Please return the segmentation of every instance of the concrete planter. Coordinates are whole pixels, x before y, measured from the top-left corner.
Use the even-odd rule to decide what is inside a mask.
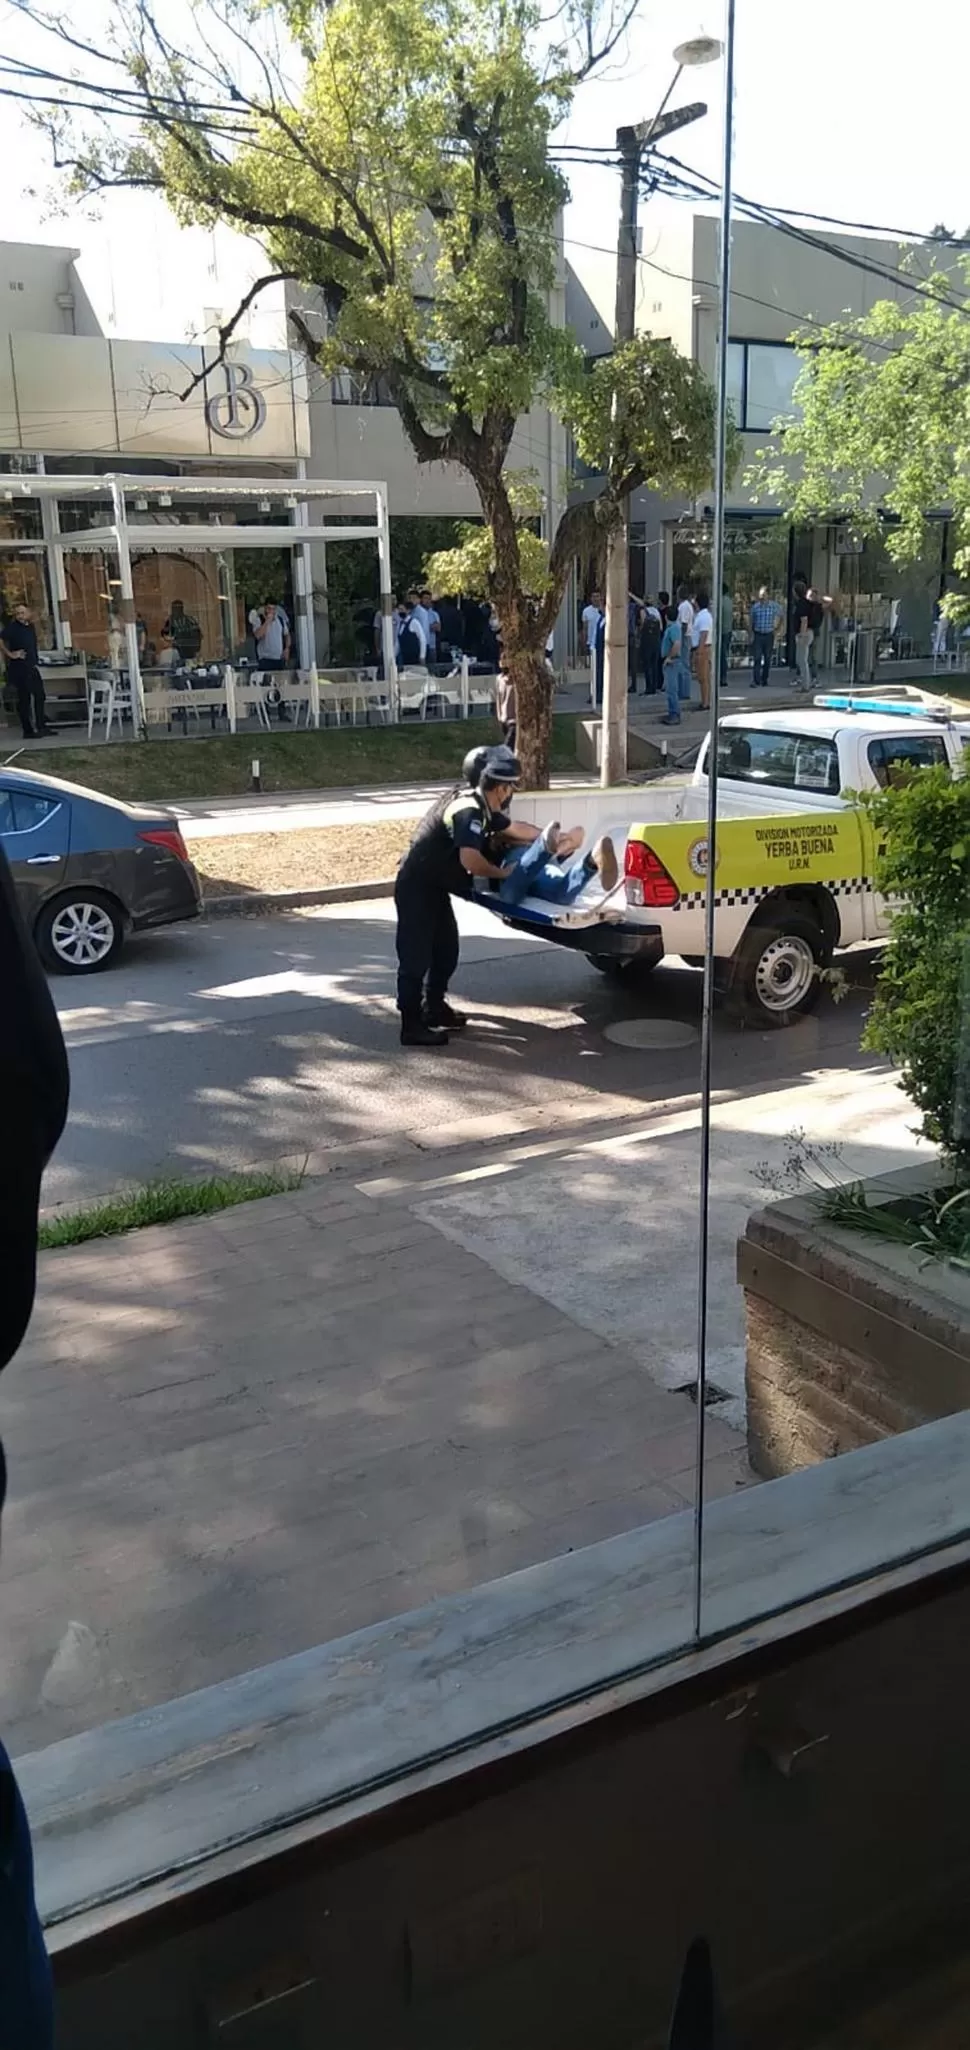
[[[751,1216],[738,1247],[738,1276],[745,1293],[747,1337],[746,1372],[749,1458],[759,1475],[775,1477],[970,1407],[970,1273],[937,1262],[922,1267],[913,1251],[826,1223],[811,1200],[801,1196],[772,1204]],[[877,1191],[888,1200],[936,1186],[940,1171],[934,1166],[891,1173],[879,1179]]]

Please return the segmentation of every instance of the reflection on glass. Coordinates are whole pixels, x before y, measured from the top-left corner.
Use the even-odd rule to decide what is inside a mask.
[[[744,425],[748,431],[767,432],[777,420],[794,412],[792,395],[795,382],[803,366],[800,358],[792,347],[747,343],[746,403]]]

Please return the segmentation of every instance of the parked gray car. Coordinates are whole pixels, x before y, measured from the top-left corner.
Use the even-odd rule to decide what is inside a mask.
[[[127,934],[199,916],[201,909],[201,890],[175,815],[161,808],[134,806],[52,777],[10,767],[0,769],[0,841],[11,868],[21,906],[47,969],[69,974],[91,973],[106,968],[117,956]]]

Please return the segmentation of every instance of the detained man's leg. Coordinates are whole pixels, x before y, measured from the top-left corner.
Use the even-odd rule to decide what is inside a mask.
[[[606,892],[615,887],[620,874],[612,841],[605,835],[589,853],[567,864],[549,855],[546,835],[527,848],[504,858],[514,871],[504,879],[499,890],[500,900],[512,905],[531,895],[553,904],[568,905],[577,898],[597,873]]]
[[[437,911],[433,928],[430,960],[427,975],[427,988],[424,1015],[426,1025],[451,1031],[461,1031],[467,1023],[467,1017],[447,1003],[447,988],[458,964],[460,945],[459,933],[450,896],[443,892]]]

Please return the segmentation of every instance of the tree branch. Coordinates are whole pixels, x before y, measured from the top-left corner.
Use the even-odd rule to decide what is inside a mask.
[[[278,271],[266,274],[257,279],[241,299],[229,321],[217,327],[218,347],[216,363],[224,362],[226,349],[236,328],[251,304],[262,291],[276,282],[298,281],[295,273]],[[176,395],[184,402],[203,381],[213,365],[205,362],[202,368],[194,375],[185,389]]]

